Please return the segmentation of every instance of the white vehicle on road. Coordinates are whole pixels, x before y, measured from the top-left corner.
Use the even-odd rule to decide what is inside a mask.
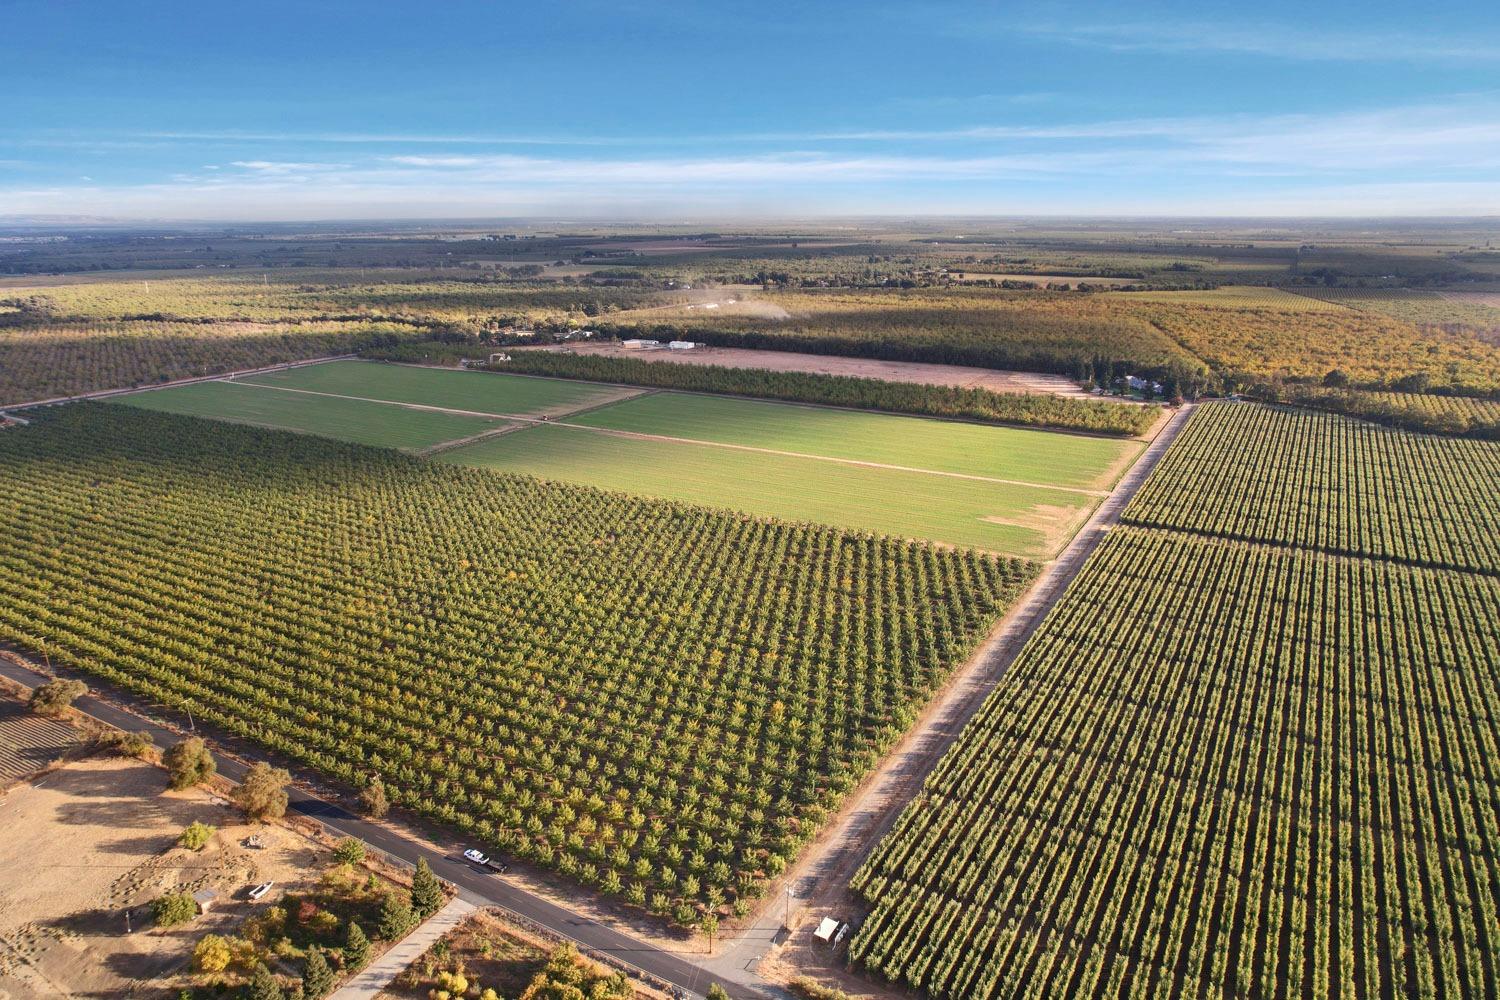
[[[463,853],[463,857],[474,864],[483,866],[488,864],[490,859],[487,855],[476,849],[466,849]]]

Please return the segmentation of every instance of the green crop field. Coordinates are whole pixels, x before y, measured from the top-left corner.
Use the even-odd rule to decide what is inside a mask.
[[[489,373],[395,365],[361,361],[338,361],[245,377],[241,381],[252,384],[499,415],[536,416],[556,414],[591,406],[630,394],[632,390],[561,380],[548,380]]]
[[[716,446],[636,438],[565,426],[539,426],[444,452],[441,460],[740,510],[778,518],[834,524],[862,530],[971,546],[1018,556],[1044,558],[1056,553],[1099,498],[1074,491],[855,465],[812,458],[782,456]]]
[[[414,409],[370,401],[286,391],[235,382],[212,381],[143,392],[117,398],[116,402],[141,409],[212,418],[270,428],[308,433],[355,443],[415,450],[505,427],[507,422],[499,418]]]
[[[681,927],[749,903],[794,859],[1032,577],[1034,565],[975,552],[796,524],[434,463],[393,451],[118,406],[82,403],[39,413],[32,425],[3,431],[0,466],[0,638],[252,741],[355,787],[379,777],[396,804],[461,831],[475,844],[521,858]]]
[[[1140,443],[1026,430],[675,393],[660,393],[629,400],[567,421],[585,425],[698,440],[1058,486],[1107,489],[1142,447]]]
[[[226,382],[208,382],[131,394],[118,400],[135,407],[315,434],[350,442],[419,451],[508,426],[505,416],[552,415],[559,423],[526,428],[452,449],[442,460],[794,520],[814,522],[1041,559],[1054,557],[1143,446],[1134,441],[680,393],[639,394],[633,390],[570,381],[349,361],[318,364]],[[689,442],[627,436],[655,434]],[[421,407],[454,407],[453,413]]]
[[[1415,435],[1327,415],[1215,403],[1202,409],[998,687],[852,882],[871,910],[849,951],[856,965],[933,997],[1494,997],[1500,980],[1500,770],[1500,561],[1493,543],[1500,492],[1500,445]]]

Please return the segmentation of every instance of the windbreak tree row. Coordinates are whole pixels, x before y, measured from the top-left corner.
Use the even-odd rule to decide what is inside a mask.
[[[0,324],[0,406],[212,375],[356,351],[428,334],[425,329],[385,323],[211,323],[135,320],[40,323],[21,328]]]
[[[1030,579],[1035,567],[1017,560],[423,462],[388,450],[90,403],[42,413],[31,427],[3,431],[0,449],[0,637],[180,710],[359,788],[378,776],[392,801],[467,833],[478,845],[526,859],[682,923],[753,897],[794,855]]]
[[[1161,414],[1160,408],[1031,393],[999,393],[983,388],[891,382],[880,379],[722,366],[643,361],[638,359],[516,350],[509,360],[493,366],[498,371],[611,382],[688,391],[735,394],[762,398],[1028,426],[1079,430],[1118,435],[1141,435],[1150,429]],[[375,352],[400,356],[400,347],[390,352]]]
[[[1369,391],[1357,389],[1279,384],[1256,388],[1256,396],[1270,402],[1283,402],[1339,413],[1390,426],[1421,432],[1500,440],[1500,399],[1402,392]]]

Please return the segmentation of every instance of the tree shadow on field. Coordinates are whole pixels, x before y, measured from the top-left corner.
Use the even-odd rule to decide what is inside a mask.
[[[128,855],[151,855],[162,854],[177,844],[178,835],[175,831],[153,835],[146,835],[135,837],[128,837],[99,844],[96,848],[100,851]]]

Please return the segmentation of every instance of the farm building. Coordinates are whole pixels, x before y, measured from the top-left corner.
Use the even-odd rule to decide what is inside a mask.
[[[674,340],[668,343],[669,350],[688,350],[693,349],[697,346],[695,342]]]
[[[652,349],[661,347],[660,341],[648,339],[628,339],[623,342],[622,347],[626,349]]]
[[[215,904],[218,898],[218,891],[211,889],[203,889],[193,893],[193,899],[197,905],[198,910],[200,914],[205,914],[209,913]]]

